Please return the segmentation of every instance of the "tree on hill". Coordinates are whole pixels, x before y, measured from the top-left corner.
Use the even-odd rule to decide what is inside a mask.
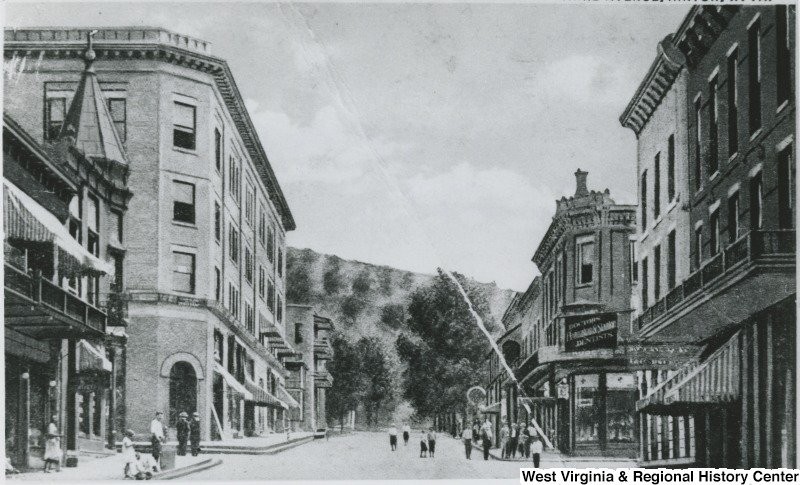
[[[309,273],[309,263],[305,258],[296,256],[290,252],[287,256],[287,301],[294,303],[301,303],[306,304],[311,302],[313,298],[313,290],[311,277]]]
[[[370,291],[372,282],[371,281],[370,273],[367,269],[363,269],[356,277],[353,281],[352,286],[353,294],[360,296],[366,296]]]
[[[380,340],[374,337],[362,337],[355,346],[360,357],[360,363],[362,386],[362,400],[364,407],[366,422],[368,426],[374,426],[378,424],[378,417],[383,409],[392,403],[394,397],[392,388],[391,371],[385,355],[385,350]]]
[[[394,303],[385,304],[381,309],[381,323],[392,329],[397,329],[401,327],[405,320],[405,305]]]
[[[328,363],[327,370],[331,375],[335,384],[328,391],[326,398],[326,412],[328,416],[339,421],[340,428],[344,426],[344,421],[347,415],[351,410],[355,410],[361,397],[362,390],[361,367],[360,357],[355,347],[348,342],[341,334],[335,333],[331,340],[333,351],[333,359]]]
[[[343,283],[340,266],[340,258],[333,256],[326,259],[326,269],[323,275],[323,287],[327,295],[333,295],[339,292],[343,285]]]
[[[406,367],[403,373],[403,396],[410,401],[419,416],[428,417],[464,410],[466,406],[465,393],[471,386],[484,383],[487,377],[484,358],[490,347],[488,340],[476,323],[456,285],[449,277],[439,270],[438,274],[430,284],[416,289],[412,294],[407,314],[408,335],[401,334],[396,341],[398,355]],[[490,316],[488,300],[482,292],[460,275],[454,275],[464,288],[476,311],[486,322],[487,327],[494,325]]]

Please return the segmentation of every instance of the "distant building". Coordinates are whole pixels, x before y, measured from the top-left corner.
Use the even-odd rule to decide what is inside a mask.
[[[496,447],[500,442],[499,431],[502,426],[515,416],[517,403],[513,370],[518,363],[520,356],[521,347],[519,343],[520,329],[521,325],[504,316],[503,322],[507,331],[496,340],[496,345],[501,351],[504,360],[509,369],[502,364],[499,356],[494,349],[490,350],[487,356],[489,375],[489,380],[486,386],[487,393],[485,406],[482,410],[484,419],[488,418],[492,424]],[[509,308],[513,308],[520,297],[516,296],[512,301]],[[506,316],[510,316],[516,312],[506,311]],[[508,373],[510,368],[513,373]]]

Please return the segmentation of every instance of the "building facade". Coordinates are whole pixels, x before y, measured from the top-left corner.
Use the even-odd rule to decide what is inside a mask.
[[[100,90],[95,94],[103,99],[129,165],[127,188],[134,194],[119,228],[118,252],[125,254],[116,274],[127,309],[124,409],[125,426],[146,437],[155,411],[163,411],[171,427],[181,411],[201,413],[203,439],[283,431],[292,402],[281,394],[287,375],[281,361],[294,352],[285,332],[285,233],[294,229],[295,223],[225,60],[211,55],[208,42],[160,29],[129,28],[99,29],[94,36],[95,70]],[[38,141],[49,144],[65,118],[65,107],[72,103],[83,68],[81,57],[88,30],[35,28],[5,31],[5,58],[15,81],[5,83],[5,109]]]
[[[701,347],[697,355],[678,370],[653,372],[637,404],[641,425],[640,461],[644,466],[765,467],[795,467],[795,434],[796,380],[795,199],[794,6],[779,5],[764,7],[703,6],[693,7],[670,41],[686,58],[686,95],[682,101],[686,108],[688,196],[682,206],[688,214],[689,239],[678,239],[679,253],[689,254],[689,273],[659,296],[649,294],[633,324],[639,340],[653,342],[696,341]]]
[[[574,196],[557,201],[556,214],[533,258],[541,273],[539,314],[530,317],[523,336],[527,341],[526,357],[517,368],[518,377],[529,397],[532,415],[550,442],[561,451],[577,454],[633,455],[636,449],[636,430],[634,407],[636,399],[636,378],[629,365],[626,345],[630,338],[630,294],[631,280],[630,239],[635,224],[636,210],[634,206],[616,204],[607,192],[588,191],[586,181],[587,173],[578,169],[576,173],[576,191]]]

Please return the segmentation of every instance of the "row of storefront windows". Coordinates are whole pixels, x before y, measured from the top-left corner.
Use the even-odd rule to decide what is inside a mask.
[[[636,443],[636,432],[634,424],[635,405],[637,393],[634,375],[622,373],[599,373],[573,376],[574,382],[574,438],[576,445],[601,445],[617,443]]]

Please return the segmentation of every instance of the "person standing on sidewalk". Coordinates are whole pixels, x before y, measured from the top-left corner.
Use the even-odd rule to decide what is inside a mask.
[[[191,452],[192,456],[197,456],[200,451],[200,416],[198,412],[194,412],[192,420],[189,424],[189,434],[191,446]]]
[[[538,432],[535,426],[534,427],[535,420],[531,419],[530,423],[527,429],[529,437],[528,438],[528,443],[526,451],[527,451],[526,458],[530,457],[530,448],[534,437],[538,436]]]
[[[125,436],[122,441],[122,455],[124,463],[124,468],[123,472],[125,478],[134,478],[137,473],[137,459],[134,445],[132,440],[135,434],[134,431],[129,429],[125,432]]]
[[[154,418],[151,422],[150,426],[151,440],[151,446],[152,448],[151,453],[155,461],[158,463],[160,458],[162,445],[166,440],[166,434],[162,420],[163,416],[163,412],[157,411]]]
[[[508,450],[507,458],[509,453],[511,458],[515,458],[519,439],[519,427],[517,423],[512,423],[510,430]]]
[[[403,429],[403,434],[404,446],[407,446],[410,436],[410,432],[411,430],[409,425],[408,424],[404,424]]]
[[[434,428],[432,426],[427,434],[429,453],[429,457],[434,458],[435,451],[436,441],[437,436]]]
[[[543,444],[541,438],[537,435],[532,436],[531,451],[533,459],[533,468],[539,468],[540,462],[541,453],[543,452]]]
[[[463,431],[461,436],[464,444],[465,449],[466,459],[471,460],[472,442],[472,429],[468,427],[464,427]]]
[[[189,429],[188,414],[185,412],[181,412],[179,415],[179,419],[176,425],[176,431],[178,443],[177,454],[179,456],[186,456],[187,442],[189,438]]]
[[[529,427],[526,427],[524,423],[520,423],[521,432],[520,445],[522,450],[521,453],[526,458],[530,458],[530,440],[531,436]]]
[[[392,425],[389,430],[389,439],[390,447],[392,451],[395,451],[397,446],[397,439],[398,431],[396,425]]]
[[[45,464],[44,473],[50,473],[52,465],[56,467],[56,471],[61,472],[61,459],[60,436],[56,423],[59,416],[53,415],[51,421],[47,427],[44,457]]]
[[[492,434],[491,427],[484,427],[482,430],[482,444],[484,459],[486,461],[488,461],[490,448],[491,448],[493,435]]]
[[[508,424],[504,423],[502,428],[500,430],[499,434],[500,440],[500,444],[501,458],[503,459],[507,458],[508,452],[508,443],[509,439],[510,431]]]

